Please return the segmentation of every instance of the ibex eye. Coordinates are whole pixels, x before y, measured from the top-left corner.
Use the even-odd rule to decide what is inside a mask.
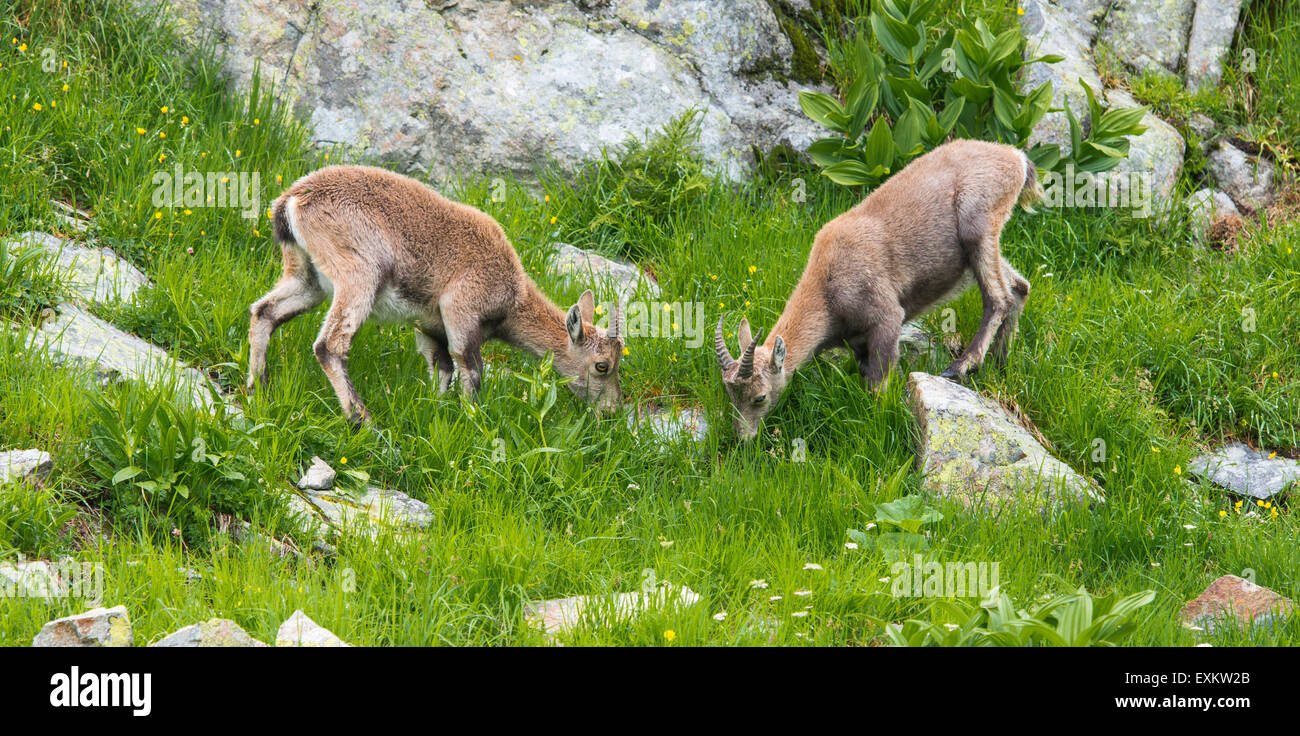
[[[597,372],[603,374],[608,372],[609,368],[609,363],[603,361],[596,363],[595,368]]]
[[[753,399],[752,403],[757,406],[764,404],[767,400],[767,395],[759,395]]]

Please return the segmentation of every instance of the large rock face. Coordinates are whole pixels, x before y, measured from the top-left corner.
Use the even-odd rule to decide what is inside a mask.
[[[1236,25],[1244,0],[1198,0],[1193,18],[1187,52],[1186,65],[1186,84],[1192,90],[1217,86],[1223,74],[1223,63],[1231,46]]]
[[[1186,48],[1197,0],[1115,0],[1107,18],[1101,41],[1108,43],[1122,61],[1137,71],[1153,70],[1168,73],[1177,73]]]
[[[1028,68],[1023,88],[1032,89],[1049,80],[1053,86],[1053,108],[1063,108],[1066,104],[1080,122],[1086,124],[1089,118],[1086,94],[1079,83],[1080,78],[1091,87],[1095,94],[1101,94],[1103,87],[1092,53],[1092,44],[1097,30],[1089,21],[1077,14],[1069,7],[1062,7],[1043,0],[1027,0],[1023,5],[1025,12],[1020,18],[1021,29],[1026,39],[1025,57],[1032,58],[1052,54],[1063,56],[1063,60],[1055,64],[1035,63]],[[1070,150],[1068,119],[1063,111],[1047,113],[1036,127],[1029,141],[1030,146],[1044,143],[1060,145],[1063,154]]]
[[[512,1],[290,0],[171,0],[172,17],[185,35],[197,40],[210,31],[226,54],[227,68],[236,83],[247,84],[258,62],[265,81],[274,81],[323,142],[344,142],[401,170],[429,169],[438,178],[456,169],[528,174],[551,159],[570,165],[598,156],[602,148],[657,128],[693,106],[702,110],[701,151],[718,172],[741,177],[751,142],[762,148],[786,141],[802,150],[821,133],[799,110],[796,86],[773,81],[771,72],[785,73],[793,51],[765,0],[676,0]]]

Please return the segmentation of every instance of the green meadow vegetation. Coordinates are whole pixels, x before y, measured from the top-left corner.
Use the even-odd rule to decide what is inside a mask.
[[[355,162],[345,150],[313,148],[307,130],[261,86],[231,92],[212,49],[186,49],[161,19],[92,0],[0,1],[0,235],[42,230],[112,247],[153,279],[132,303],[95,307],[95,314],[205,370],[244,412],[211,414],[174,402],[163,389],[128,382],[101,387],[82,369],[27,350],[21,330],[0,329],[0,449],[38,447],[53,454],[55,469],[43,487],[0,487],[0,559],[74,559],[104,566],[104,604],[127,606],[139,645],[209,617],[231,618],[264,642],[295,608],[355,645],[541,645],[547,640],[523,618],[525,604],[546,599],[637,590],[649,575],[699,592],[701,603],[563,635],[568,645],[748,645],[1033,644],[1224,645],[1300,643],[1300,618],[1262,629],[1197,634],[1181,626],[1178,610],[1217,576],[1252,571],[1257,582],[1295,600],[1300,593],[1297,519],[1287,507],[1240,508],[1218,488],[1186,481],[1189,458],[1230,439],[1294,455],[1300,444],[1300,229],[1294,197],[1239,233],[1234,248],[1212,248],[1178,216],[1136,219],[1119,210],[1048,209],[1013,216],[1001,249],[1034,285],[1007,365],[974,374],[971,385],[1028,416],[1060,459],[1099,482],[1108,500],[1097,507],[984,514],[920,493],[915,424],[903,393],[907,370],[942,371],[944,362],[900,365],[880,395],[862,390],[852,357],[821,357],[797,373],[755,443],[738,444],[711,345],[690,349],[683,337],[629,339],[621,370],[625,401],[703,410],[712,427],[703,442],[655,443],[630,431],[624,416],[598,416],[562,389],[548,363],[493,342],[484,349],[489,368],[478,403],[436,392],[408,327],[366,325],[356,339],[348,368],[376,423],[360,430],[347,422],[311,350],[324,307],[288,323],[271,339],[269,387],[245,394],[248,307],[277,281],[281,265],[265,206],[294,179],[326,163]],[[556,240],[635,260],[658,279],[665,300],[704,302],[707,328],[725,314],[732,346],[739,318],[770,328],[801,273],[816,230],[864,196],[798,164],[768,167],[754,181],[735,185],[710,176],[694,151],[690,116],[666,131],[653,131],[576,173],[539,171],[539,183],[469,171],[445,193],[499,220],[530,273],[557,304],[572,304],[585,287],[548,277],[544,265]],[[1259,54],[1254,74],[1229,69],[1222,91],[1193,97],[1144,77],[1131,82],[1136,97],[1182,127],[1194,111],[1287,159],[1300,128],[1300,7],[1275,0],[1251,3],[1241,42]],[[298,532],[277,490],[297,480],[313,456],[429,503],[434,521],[418,535],[345,536],[332,552],[283,558],[220,532],[227,518],[246,519],[276,537]],[[920,535],[928,560],[998,563],[1003,604],[982,610],[976,600],[893,597],[888,579],[898,550],[879,540],[890,532]],[[152,175],[179,164],[187,169],[261,172],[261,210],[251,219],[232,208],[155,208]],[[37,258],[0,248],[0,316],[26,325],[54,306],[67,287]],[[27,646],[44,621],[83,610],[76,599],[0,598],[0,645]],[[1062,632],[1061,611],[1078,604],[1080,587],[1096,597],[1094,633]],[[996,33],[1015,26],[1014,3],[965,3]],[[73,204],[95,214],[88,234],[62,231],[50,200]],[[957,331],[968,340],[981,318],[978,292],[954,301]],[[1177,198],[1203,185],[1191,150]],[[930,334],[942,334],[939,315],[923,319]],[[1011,626],[1017,608],[1038,623]]]

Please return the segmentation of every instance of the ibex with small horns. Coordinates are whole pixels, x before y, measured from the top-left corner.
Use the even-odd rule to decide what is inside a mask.
[[[569,389],[603,409],[612,410],[620,404],[619,366],[623,349],[616,303],[608,330],[594,326],[595,299],[590,289],[565,313],[544,295],[527,275],[500,225],[485,213],[442,196],[413,179],[374,167],[329,166],[300,178],[279,196],[272,205],[273,226],[283,257],[283,275],[274,288],[251,307],[248,389],[265,380],[267,344],[277,326],[333,298],[313,350],[349,418],[368,421],[369,415],[347,373],[347,358],[354,335],[366,319],[413,324],[417,346],[444,393],[457,370],[466,393],[478,391],[484,369],[480,349],[485,340],[498,339],[537,355],[552,352],[557,373],[570,378]]]
[[[983,318],[970,344],[942,375],[958,382],[981,364],[991,345],[999,365],[1003,361],[1031,286],[1000,254],[999,237],[1017,202],[1026,209],[1042,195],[1035,166],[1021,150],[1003,144],[956,139],[924,155],[887,180],[858,205],[827,223],[817,234],[804,273],[767,340],[751,335],[747,319],[738,327],[742,357],[736,361],[727,350],[720,317],[714,343],[725,387],[739,414],[737,429],[746,440],[756,435],[761,422],[784,389],[791,373],[820,351],[845,343],[855,353],[863,379],[875,391],[896,362],[902,323],[962,293],[973,280],[983,296]]]

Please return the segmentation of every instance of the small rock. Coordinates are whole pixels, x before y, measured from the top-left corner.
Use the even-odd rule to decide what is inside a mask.
[[[53,620],[45,624],[33,640],[32,647],[128,647],[133,645],[133,633],[128,614],[124,605],[110,608],[96,608],[83,613]]]
[[[1197,234],[1204,234],[1207,227],[1213,222],[1224,217],[1234,216],[1239,217],[1240,213],[1228,195],[1222,191],[1205,188],[1194,192],[1186,202],[1190,225]]]
[[[1214,633],[1217,625],[1230,618],[1235,620],[1237,624],[1247,623],[1272,629],[1274,622],[1281,622],[1294,608],[1292,601],[1271,590],[1234,575],[1224,575],[1209,585],[1201,595],[1187,603],[1182,610],[1183,623],[1190,627],[1200,627],[1210,634]]]
[[[684,608],[696,604],[700,599],[699,595],[687,587],[663,584],[652,593],[638,592],[617,594],[612,596],[578,596],[541,602],[525,606],[524,613],[526,620],[532,625],[542,629],[549,637],[570,631],[585,620],[601,625],[605,625],[635,618],[644,611],[667,608]]]
[[[333,488],[337,475],[336,471],[328,464],[317,456],[313,456],[311,465],[298,483],[298,488],[304,490],[328,490]]]
[[[1218,123],[1207,115],[1199,112],[1194,112],[1190,117],[1188,123],[1189,128],[1203,141],[1209,140],[1217,134],[1218,130]]]
[[[1232,443],[1214,452],[1198,456],[1187,463],[1188,473],[1240,494],[1247,495],[1260,500],[1268,500],[1300,479],[1300,462],[1282,457],[1269,458],[1267,453],[1254,450],[1241,443]]]
[[[566,243],[556,243],[552,246],[554,251],[547,269],[554,275],[565,278],[578,278],[581,284],[613,289],[618,296],[626,300],[635,294],[643,284],[648,296],[657,297],[661,294],[657,282],[644,273],[634,264],[609,258],[594,252],[581,249]]]
[[[1240,209],[1249,214],[1271,205],[1277,200],[1274,185],[1274,165],[1266,159],[1248,154],[1223,139],[1213,143],[1207,152],[1207,168],[1214,179]]]
[[[666,411],[658,407],[648,406],[628,413],[627,424],[630,431],[639,436],[642,429],[646,430],[648,438],[661,443],[671,443],[681,439],[689,439],[697,443],[704,441],[708,433],[708,423],[704,412],[697,408],[687,408],[670,411]]]
[[[433,516],[427,504],[396,490],[382,489],[372,486],[360,498],[338,491],[324,491],[307,490],[304,495],[305,502],[291,503],[291,507],[302,513],[309,513],[322,518],[328,526],[337,529],[358,529],[372,536],[377,535],[381,527],[419,529],[427,527],[433,521]],[[315,529],[322,537],[325,530],[322,526]]]
[[[918,367],[922,367],[933,357],[941,362],[949,357],[946,350],[941,343],[933,339],[918,325],[914,322],[908,322],[903,324],[898,344],[900,356],[904,358],[918,363]]]
[[[996,402],[952,381],[921,372],[912,372],[908,382],[909,403],[920,427],[920,444],[917,451],[917,465],[924,474],[923,488],[933,493],[953,498],[968,506],[995,509],[1013,501],[1022,494],[1035,497],[1046,506],[1057,506],[1063,501],[1103,501],[1102,493],[1093,483],[1047,452],[1037,439]]]
[[[296,610],[278,629],[275,647],[346,647],[350,646],[331,632],[315,623],[300,610]]]
[[[140,288],[150,285],[149,279],[140,271],[107,248],[90,248],[40,232],[31,231],[18,236],[10,242],[21,248],[37,248],[53,259],[55,269],[61,273],[68,289],[74,296],[92,304],[131,299]]]
[[[56,218],[64,227],[77,232],[86,232],[89,228],[92,215],[85,211],[56,200],[50,200]]]
[[[1230,49],[1243,0],[1197,0],[1187,48],[1186,71],[1186,82],[1189,90],[1196,91],[1202,88],[1217,86],[1222,77],[1224,60]]]
[[[48,453],[34,449],[25,449],[0,452],[0,485],[10,482],[34,481],[38,483],[43,482],[53,468],[52,458]]]
[[[205,622],[184,627],[149,646],[158,647],[266,647],[266,644],[253,638],[236,623],[228,619],[213,618]]]

